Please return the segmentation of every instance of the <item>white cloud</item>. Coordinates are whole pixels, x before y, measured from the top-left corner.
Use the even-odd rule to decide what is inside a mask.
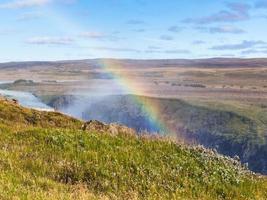
[[[172,26],[170,27],[169,27],[168,31],[176,33],[181,31],[183,28],[178,26]]]
[[[28,13],[24,13],[17,18],[18,21],[25,21],[37,19],[41,18],[43,15],[43,13],[39,12],[26,12]]]
[[[83,32],[79,34],[81,35],[79,36],[86,38],[100,39],[106,37],[106,35],[102,33],[98,32]]]
[[[213,27],[209,28],[210,33],[226,33],[239,34],[244,33],[246,32],[242,29],[236,27],[230,26],[222,26],[220,27]]]
[[[184,49],[175,49],[165,50],[161,50],[157,48],[152,49],[154,48],[153,47],[151,48],[147,48],[149,49],[144,52],[147,53],[156,53],[171,54],[178,54],[176,55],[181,54],[191,54],[191,51]]]
[[[121,39],[122,39],[124,38],[117,36],[118,32],[114,32],[110,34],[106,34],[101,32],[92,32],[88,31],[90,32],[82,32],[77,36],[87,39],[95,39],[102,40],[117,41]]]
[[[235,22],[249,20],[250,18],[249,9],[250,11],[251,7],[249,4],[243,3],[229,3],[228,5],[227,3],[228,10],[222,10],[216,13],[198,18],[188,18],[182,21],[185,23],[202,24],[207,24],[223,22]]]
[[[9,35],[17,32],[16,31],[15,29],[14,29],[0,29],[0,35]]]
[[[90,49],[101,50],[105,51],[120,52],[131,52],[140,53],[140,50],[131,48],[125,48],[109,47],[93,47]]]
[[[42,37],[36,37],[30,38],[25,42],[29,44],[46,45],[69,45],[73,43],[75,41],[71,38],[67,37],[49,37],[46,36]]]
[[[70,3],[74,3],[77,1],[75,0],[11,0],[7,1],[5,2],[7,3],[4,3],[0,4],[0,8],[16,9],[21,8],[31,7],[44,6],[49,4],[50,3],[56,2],[68,4]]]
[[[214,46],[210,49],[215,50],[241,50],[255,47],[259,45],[266,45],[266,42],[260,40],[256,41],[252,40],[245,40],[240,43],[234,44],[226,44]]]
[[[51,0],[12,0],[14,1],[9,1],[6,3],[0,4],[0,8],[22,8],[27,7],[42,6],[47,4],[53,1]]]
[[[161,35],[160,38],[161,40],[170,41],[175,39],[171,36],[167,35]]]

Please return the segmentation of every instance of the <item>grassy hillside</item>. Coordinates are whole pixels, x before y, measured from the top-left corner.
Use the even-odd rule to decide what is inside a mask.
[[[82,124],[82,122],[73,118],[66,116],[56,112],[42,112],[30,109],[27,109],[22,107],[11,101],[8,101],[3,98],[0,97],[0,123],[3,124],[10,126],[14,129],[15,128],[27,128],[35,126],[46,128],[79,128]]]
[[[112,96],[106,96],[95,101],[89,100],[90,104],[82,110],[84,119],[96,119],[110,123],[113,122],[119,122],[139,131],[145,130],[159,132],[166,132],[162,130],[155,123],[151,122],[146,109],[146,105],[150,105],[157,108],[160,114],[159,119],[165,123],[173,133],[177,133],[178,138],[186,138],[186,140],[196,142],[210,148],[216,148],[219,153],[233,157],[238,154],[243,163],[248,163],[249,168],[256,172],[267,174],[267,110],[259,105],[251,105],[239,102],[232,101],[228,102],[224,101],[210,101],[190,100],[186,101],[178,99],[167,99],[144,97],[138,97],[144,104],[137,104],[132,95],[116,95]],[[77,96],[73,104],[72,101],[72,96],[63,96],[52,100],[49,105],[53,107],[60,107],[62,103],[62,107],[70,105],[69,109],[76,111],[78,107],[85,104],[79,102]]]
[[[56,113],[40,112],[22,108],[4,100],[0,100],[0,199],[243,199],[267,199],[267,179],[253,174],[243,169],[237,161],[219,155],[212,151],[199,147],[189,147],[162,139],[125,135],[112,136],[108,134],[102,134],[95,132],[86,132],[81,130],[82,122]]]

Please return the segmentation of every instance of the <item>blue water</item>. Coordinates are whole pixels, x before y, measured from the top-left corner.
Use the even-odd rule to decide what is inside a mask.
[[[8,98],[17,99],[19,102],[19,104],[25,107],[30,108],[41,109],[52,110],[54,109],[48,106],[42,102],[35,96],[32,94],[28,92],[13,91],[9,90],[4,90],[0,89],[0,95],[4,96]]]
[[[0,84],[12,83],[14,81],[0,81]]]

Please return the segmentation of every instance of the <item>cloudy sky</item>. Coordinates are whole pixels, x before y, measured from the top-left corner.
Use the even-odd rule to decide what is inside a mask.
[[[55,60],[97,58],[101,57],[116,58],[134,58],[138,59],[163,58],[196,58],[219,57],[267,57],[267,0],[215,0],[94,0],[0,0],[0,62],[28,60]]]

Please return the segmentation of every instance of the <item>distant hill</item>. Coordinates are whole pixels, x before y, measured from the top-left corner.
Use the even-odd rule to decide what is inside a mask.
[[[42,112],[24,108],[14,102],[1,98],[0,105],[0,199],[7,199],[144,199],[203,199],[207,200],[222,199],[267,199],[267,178],[256,175],[247,170],[239,163],[238,159],[232,159],[219,155],[215,151],[206,149],[200,146],[192,147],[179,144],[165,138],[161,138],[121,133],[115,135],[110,133],[108,128],[103,131],[98,127],[107,127],[99,122],[94,124],[94,130],[85,127],[83,122],[58,113],[50,112]]]
[[[95,68],[99,67],[100,63],[103,61],[109,62],[110,61],[119,63],[125,67],[134,67],[138,68],[139,67],[143,68],[156,67],[191,67],[210,68],[214,68],[227,67],[231,68],[246,67],[267,67],[267,58],[253,58],[249,59],[231,58],[211,58],[209,59],[172,59],[150,60],[145,60],[123,59],[93,59],[81,60],[59,61],[50,62],[44,61],[18,62],[0,63],[0,69],[20,68],[53,67],[68,67],[74,66],[78,69],[91,68]]]

